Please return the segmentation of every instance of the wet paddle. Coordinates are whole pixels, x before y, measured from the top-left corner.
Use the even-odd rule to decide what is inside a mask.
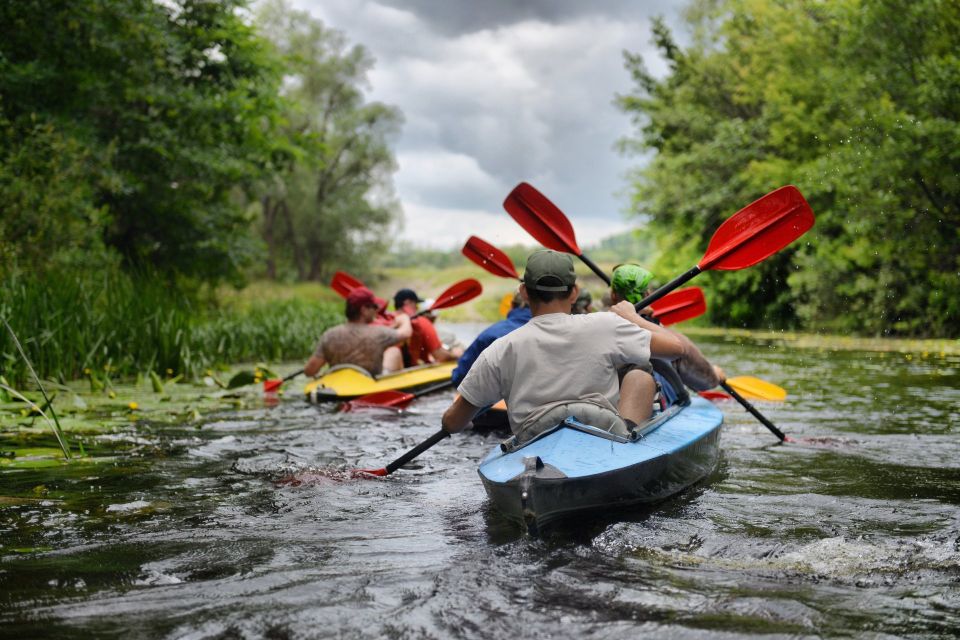
[[[276,391],[284,383],[302,374],[305,370],[301,369],[281,379],[269,379],[263,381],[263,389],[264,393],[268,393]]]
[[[388,390],[365,395],[345,403],[343,409],[348,411],[358,408],[387,408],[403,410],[414,400],[425,395],[454,386],[451,379],[437,384],[432,385],[413,393],[396,390]]]
[[[611,278],[584,254],[577,244],[573,228],[565,214],[545,196],[530,184],[522,182],[513,189],[503,203],[505,210],[533,237],[545,247],[553,250],[574,254],[609,286]]]
[[[655,318],[666,326],[697,317],[706,312],[705,296],[699,287],[691,287],[671,293],[652,305]],[[516,269],[511,259],[501,250],[476,236],[471,236],[462,249],[462,253],[476,264],[494,275],[515,279],[519,279]]]
[[[442,440],[450,436],[450,434],[442,429],[429,438],[412,449],[383,468],[377,469],[358,469],[353,471],[351,475],[355,477],[362,477],[362,475],[380,476],[381,477],[389,475],[427,450]]]

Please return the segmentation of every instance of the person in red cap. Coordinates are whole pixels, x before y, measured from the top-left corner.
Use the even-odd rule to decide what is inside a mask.
[[[448,348],[442,342],[431,320],[424,315],[417,316],[417,303],[423,302],[413,290],[406,288],[398,291],[394,297],[394,306],[398,315],[405,315],[411,319],[412,329],[412,336],[405,347],[404,362],[405,366],[413,366],[421,363],[440,362],[455,360],[459,358],[463,352],[462,348],[456,347]]]
[[[412,330],[409,318],[402,314],[396,314],[390,327],[373,324],[380,310],[386,306],[386,301],[376,297],[368,288],[360,287],[350,292],[347,298],[345,311],[347,322],[329,329],[321,337],[314,353],[304,367],[304,374],[314,376],[325,365],[352,364],[363,368],[375,376],[403,368],[403,360],[399,345],[411,337]]]

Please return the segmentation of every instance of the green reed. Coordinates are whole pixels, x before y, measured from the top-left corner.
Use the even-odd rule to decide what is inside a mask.
[[[221,364],[308,358],[318,335],[327,327],[341,320],[341,306],[330,302],[293,300],[257,303],[244,307],[219,307],[198,303],[198,298],[154,276],[133,276],[117,271],[95,274],[64,274],[42,277],[26,274],[10,275],[0,280],[0,314],[20,338],[25,354],[41,378],[66,381],[88,376],[106,377],[138,375],[153,371],[190,378],[198,377],[208,368]],[[0,371],[15,387],[29,381],[29,368],[8,335],[0,335]]]

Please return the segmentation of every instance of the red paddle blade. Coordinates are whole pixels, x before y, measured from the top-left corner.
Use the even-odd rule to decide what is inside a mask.
[[[350,475],[353,478],[362,478],[366,476],[375,476],[384,477],[388,475],[387,468],[382,468],[380,469],[359,469],[351,470]]]
[[[476,236],[471,236],[463,247],[462,252],[467,258],[489,272],[498,276],[519,279],[519,276],[512,261],[507,255],[497,248]]]
[[[353,289],[365,286],[363,283],[347,273],[338,270],[334,275],[330,284],[331,288],[345,299]]]
[[[663,325],[668,326],[705,314],[707,308],[704,295],[700,287],[690,287],[685,289],[678,290],[665,296],[651,305],[655,316]]]
[[[430,311],[452,307],[461,304],[479,296],[482,292],[482,286],[479,281],[472,279],[465,279],[451,286],[439,295],[434,303],[430,306]]]
[[[788,245],[814,225],[814,215],[809,205],[795,186],[787,185],[767,194],[739,211],[721,225],[714,234],[703,258],[698,264],[699,269],[735,270],[749,267],[765,259]]]
[[[366,406],[369,407],[404,408],[416,398],[413,394],[392,390],[387,390],[366,395],[353,400],[348,403],[353,408]]]
[[[547,248],[580,256],[582,252],[577,244],[574,231],[570,222],[560,209],[530,184],[522,182],[508,195],[503,204],[506,211],[535,239]]]
[[[733,400],[733,397],[723,392],[713,391],[702,391],[698,394],[704,398],[713,401],[722,401]]]
[[[263,389],[265,393],[269,393],[277,391],[281,387],[283,383],[283,379],[268,379],[263,381]]]

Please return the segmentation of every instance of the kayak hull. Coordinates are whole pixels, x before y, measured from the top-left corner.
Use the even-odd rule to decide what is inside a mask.
[[[602,436],[587,425],[577,426],[569,420],[549,432],[509,453],[496,447],[482,462],[478,471],[490,500],[497,509],[510,518],[521,521],[531,533],[554,521],[587,512],[612,511],[631,506],[658,502],[682,491],[711,473],[719,461],[722,413],[705,400],[696,398],[686,407],[673,407],[656,423],[650,425],[640,439],[631,441],[606,434]]]
[[[309,402],[317,403],[348,400],[383,391],[403,391],[414,392],[423,388],[450,380],[457,362],[440,363],[413,367],[377,377],[373,377],[364,369],[350,365],[341,365],[334,367],[325,375],[307,384],[304,391]]]

